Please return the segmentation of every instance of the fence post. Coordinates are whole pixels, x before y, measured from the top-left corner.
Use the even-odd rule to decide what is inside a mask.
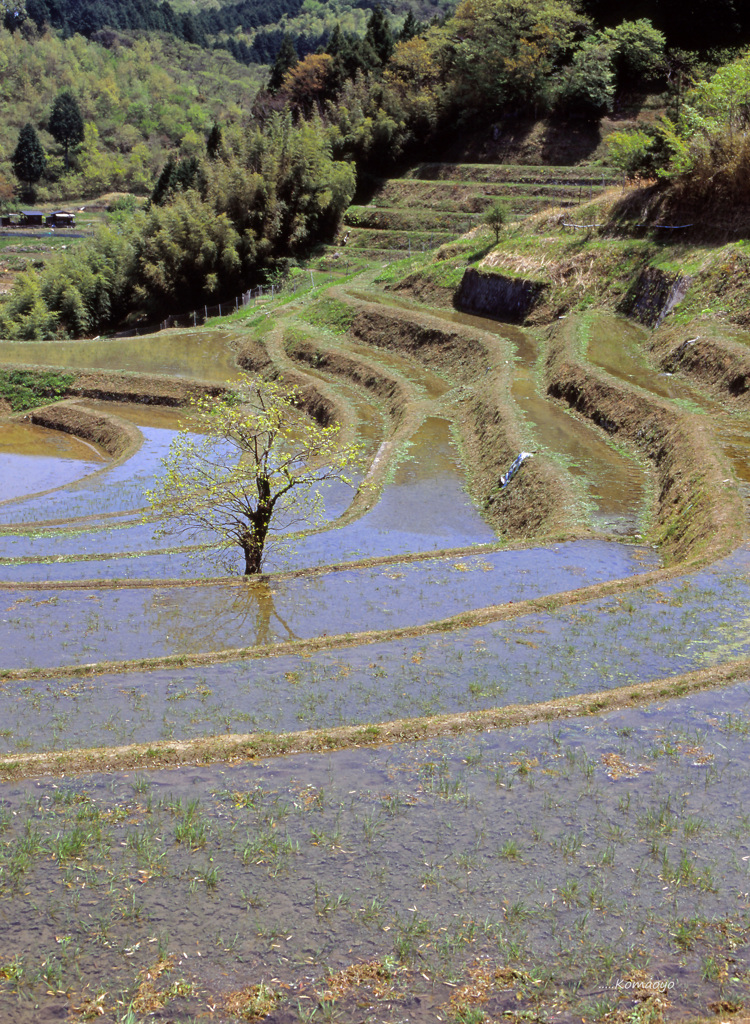
[[[222,314],[222,310],[221,303],[219,303],[219,315],[220,317],[224,314]]]
[[[204,323],[208,318],[207,305],[206,307],[204,304]]]
[[[193,311],[193,322],[194,328],[196,325],[196,313],[197,312]]]

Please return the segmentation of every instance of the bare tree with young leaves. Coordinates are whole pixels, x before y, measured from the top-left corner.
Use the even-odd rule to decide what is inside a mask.
[[[223,548],[239,547],[244,555],[244,574],[259,574],[268,535],[301,524],[322,522],[324,507],[322,489],[333,480],[350,484],[362,461],[362,445],[342,442],[339,424],[322,426],[299,411],[300,393],[275,381],[264,381],[244,375],[232,391],[218,398],[204,396],[193,403],[193,424],[179,432],[163,462],[165,473],[154,489],[146,494],[152,509],[163,518],[162,533],[197,536],[209,532],[215,534]]]

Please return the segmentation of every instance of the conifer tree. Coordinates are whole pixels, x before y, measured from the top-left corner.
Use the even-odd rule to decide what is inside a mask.
[[[207,155],[211,159],[216,159],[220,150],[222,142],[222,136],[221,127],[216,123],[214,123],[208,135],[206,142]]]
[[[55,140],[64,147],[65,165],[66,172],[69,168],[69,147],[81,144],[84,140],[84,121],[77,101],[71,90],[65,90],[57,95],[49,121],[49,130]]]
[[[33,187],[43,175],[46,164],[46,158],[36,131],[32,124],[28,123],[20,130],[17,146],[11,157],[14,171],[19,180],[26,183],[28,192],[33,194]]]
[[[389,59],[394,49],[394,38],[387,15],[379,3],[372,11],[368,24],[365,40],[374,50],[381,65],[385,65]]]
[[[278,92],[288,71],[294,68],[300,62],[291,34],[285,33],[275,61],[272,67],[266,90],[272,93]]]
[[[409,10],[399,35],[399,41],[405,42],[413,38],[420,33],[422,27],[420,23],[415,17],[412,11]]]

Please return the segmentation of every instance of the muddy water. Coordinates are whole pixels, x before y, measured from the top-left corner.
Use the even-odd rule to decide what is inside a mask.
[[[131,457],[96,474],[76,481],[62,489],[34,499],[16,501],[0,507],[0,522],[8,523],[41,522],[54,519],[94,516],[112,512],[123,512],[143,508],[146,504],[144,490],[153,486],[157,476],[161,473],[161,461],[165,456],[185,417],[181,410],[115,403],[111,404],[91,401],[80,403],[95,412],[108,411],[128,419],[140,427],[143,443]]]
[[[347,340],[345,351],[361,355],[370,360],[376,358],[378,364],[384,368],[394,370],[415,384],[431,399],[440,398],[450,389],[450,385],[444,378],[424,367],[415,361],[392,351],[365,344]]]
[[[744,611],[750,602],[750,553],[741,551],[711,569],[622,597],[598,600],[548,613],[540,612],[482,626],[325,652],[148,673],[113,674],[74,684],[70,680],[6,683],[0,691],[0,719],[14,724],[4,741],[8,750],[85,744],[103,728],[112,743],[174,738],[236,730],[277,730],[363,723],[542,701],[629,685],[703,668],[750,654],[750,621]],[[519,579],[530,597],[546,592],[547,580],[539,560],[510,559],[511,551],[456,561],[437,560],[413,575],[403,566],[383,567],[383,583],[364,583],[365,598],[352,577],[345,576],[339,587],[351,587],[350,602],[370,601],[375,622],[380,601],[392,600],[401,608],[430,601],[436,609],[442,592],[448,608],[457,590],[455,606],[472,607],[472,593],[487,601],[504,596],[499,581],[492,590],[493,574],[503,576],[509,589]],[[582,573],[608,561],[605,543],[599,549],[572,544],[566,555],[581,562],[555,564],[565,552],[548,551],[548,568],[559,582],[585,583]],[[296,626],[287,591],[273,586],[255,609],[255,627],[270,632]],[[22,637],[22,613],[28,622],[48,610],[32,596],[25,609],[19,604],[2,611],[7,636]],[[205,629],[203,618],[189,596],[185,600],[192,628]],[[160,612],[172,638],[177,616],[163,607]],[[225,599],[221,614],[236,622],[238,608]],[[37,642],[47,642],[48,633],[31,624]],[[339,591],[342,623],[350,620]],[[88,600],[90,616],[105,606]],[[94,635],[87,621],[82,645]],[[156,612],[141,606],[144,623]],[[325,597],[336,593],[329,588],[315,592]],[[104,611],[113,606],[116,595],[110,595]],[[123,615],[122,631],[131,628]]]
[[[251,729],[278,730],[368,722],[542,701],[576,692],[585,693],[700,666],[713,652],[703,633],[694,628],[688,641],[683,626],[685,611],[694,612],[698,595],[710,585],[732,593],[730,577],[698,579],[689,593],[651,595],[644,603],[590,602],[579,612],[529,616],[510,622],[314,654],[142,673],[106,674],[92,680],[7,683],[0,689],[0,719],[12,727],[0,744],[9,750],[87,745],[92,735],[104,735],[110,743],[140,742]],[[381,567],[381,576],[346,576],[317,592],[349,622],[346,601],[374,607],[394,597],[399,609],[407,605],[460,610],[477,601],[507,600],[507,594],[534,596],[547,593],[551,578],[558,587],[583,585],[613,572],[611,544],[583,542],[546,549],[546,563],[535,552],[488,552],[470,558],[436,559],[414,572],[406,565]],[[286,629],[288,637],[302,618],[291,605],[295,595],[273,583],[241,607],[237,598],[227,591],[220,612],[239,637],[238,623],[267,641]],[[115,592],[99,598],[86,595],[78,649],[93,659],[95,642],[107,646],[106,615],[118,610],[120,635],[136,630]],[[140,595],[143,622],[158,614],[170,638],[178,637],[174,603],[184,600],[191,629],[205,630],[205,619],[189,592],[181,598],[164,592],[153,597],[157,610]],[[45,595],[26,594],[3,612],[15,637],[21,636],[21,615],[31,622],[51,607]],[[747,589],[718,604],[714,650],[723,651],[724,633]],[[649,568],[648,553],[621,549],[620,575]],[[646,641],[637,635],[647,617],[655,625]],[[62,654],[75,653],[72,643],[63,635]],[[30,624],[36,640],[49,634]],[[53,593],[59,605],[67,596]]]
[[[645,498],[643,469],[636,463],[610,447],[596,431],[538,393],[536,374],[538,355],[537,346],[532,336],[518,328],[462,313],[446,313],[445,318],[496,334],[510,341],[515,350],[516,362],[511,391],[531,428],[535,439],[545,450],[562,455],[571,473],[578,478],[593,508],[592,515],[597,526],[614,533],[629,534],[637,532]]]
[[[169,407],[87,400],[80,403],[86,409],[119,417],[139,427],[143,440],[139,449],[130,457],[93,477],[66,487],[61,491],[28,501],[15,501],[0,510],[0,524],[42,523],[63,519],[74,520],[116,513],[124,515],[143,509],[147,504],[144,492],[153,486],[162,473],[162,462],[179,430],[193,425],[184,410]],[[382,420],[377,410],[354,391],[352,395],[358,435],[374,456],[382,429]],[[324,490],[325,518],[334,519],[345,511],[352,499],[352,489],[347,484],[333,484]],[[7,552],[9,557],[36,552],[27,542],[17,541],[11,544],[7,538],[0,536],[0,559]],[[212,538],[204,535],[190,538],[190,542],[203,542]],[[117,550],[128,551],[128,545],[120,546],[119,540]],[[161,541],[158,546],[169,546],[171,541]],[[67,546],[59,553],[67,553],[71,548]],[[95,549],[87,545],[86,551]]]
[[[693,399],[696,392],[668,374],[659,373],[648,366],[640,350],[647,337],[647,332],[626,320],[610,315],[602,315],[596,317],[590,328],[587,355],[591,361],[613,375],[645,389],[651,393],[668,399],[681,398]]]
[[[469,326],[493,334],[510,342],[515,351],[516,361],[511,390],[534,436],[528,443],[561,455],[573,476],[578,478],[592,508],[592,517],[598,527],[613,533],[626,535],[638,532],[638,524],[645,500],[644,471],[636,462],[610,447],[595,429],[578,420],[560,406],[539,395],[536,380],[536,369],[538,354],[536,343],[530,334],[514,326],[464,313],[435,308],[419,307],[423,312],[440,319]],[[389,296],[383,303],[414,310],[412,303]],[[373,295],[361,294],[362,298],[373,300]]]
[[[374,508],[359,519],[339,529],[309,537],[295,546],[294,564],[312,565],[377,555],[385,555],[493,542],[498,538],[482,519],[465,490],[465,474],[446,419],[432,416],[427,418],[401,450],[388,453],[396,465]],[[279,564],[272,549],[269,554],[269,569]]]
[[[640,968],[644,979],[670,983],[668,1015],[706,1017],[711,1001],[741,1002],[750,996],[747,903],[749,830],[746,808],[750,793],[750,709],[745,691],[737,689],[595,719],[538,725],[470,738],[226,765],[5,784],[2,792],[3,850],[1,958],[22,968],[0,990],[0,1016],[11,1024],[61,1018],[82,990],[107,992],[107,1007],[123,989],[130,994],[157,960],[172,957],[160,986],[191,982],[197,987],[189,1003],[165,1006],[172,1020],[220,1003],[222,994],[263,977],[281,992],[283,1019],[300,1022],[329,988],[329,972],[389,956],[396,989],[380,998],[362,989],[325,1006],[354,1021],[365,998],[373,1023],[407,1018],[419,1024],[445,1018],[469,964],[518,965],[518,975],[488,990],[485,1010],[498,1020],[508,1011],[546,1020],[559,1010],[558,991],[573,978],[566,1000],[570,1020],[591,1017],[592,1007],[617,998],[616,981]],[[80,843],[75,859],[58,856],[68,836]],[[543,975],[548,985],[527,984]]]
[[[27,423],[11,420],[0,423],[0,502],[63,486],[103,467],[108,461],[106,454],[94,445],[81,440],[72,435]]]
[[[145,336],[140,338],[83,340],[68,342],[0,342],[0,364],[36,364],[78,369],[92,369],[118,371],[126,370],[144,373],[161,374],[221,382],[237,377],[238,369],[225,332],[177,331]]]
[[[73,557],[84,554],[100,554],[105,558],[110,552],[147,553],[154,549],[167,546],[166,542],[156,536],[156,525],[142,522],[140,515],[129,519],[101,520],[99,525],[80,525],[76,528],[64,527],[52,527],[38,531],[30,529],[26,532],[0,532],[0,560],[19,558],[44,558]]]
[[[720,403],[701,393],[679,378],[653,369],[648,364],[642,350],[646,333],[628,322],[612,316],[601,316],[596,318],[591,328],[587,354],[590,361],[614,376],[627,381],[659,397],[684,402],[688,407],[711,417],[710,423],[720,447],[732,465],[746,503],[750,504],[750,416],[729,413]]]

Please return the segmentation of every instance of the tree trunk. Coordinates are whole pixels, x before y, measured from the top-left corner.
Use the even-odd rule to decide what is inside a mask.
[[[262,556],[262,549],[259,549],[252,541],[248,544],[243,544],[243,549],[245,560],[245,566],[244,575],[252,575],[260,572]]]
[[[256,511],[252,524],[243,534],[240,540],[245,559],[244,575],[252,575],[260,572],[264,549],[271,518],[271,510],[262,507]]]

